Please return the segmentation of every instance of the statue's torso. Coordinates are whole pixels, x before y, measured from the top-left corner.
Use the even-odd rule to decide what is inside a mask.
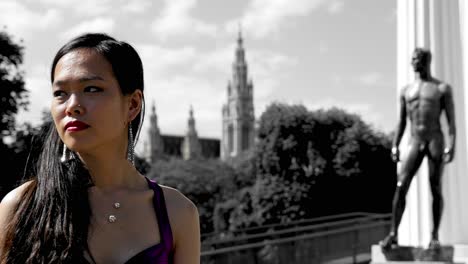
[[[439,82],[428,82],[426,81],[422,82],[416,82],[407,86],[404,93],[406,103],[407,115],[409,116],[411,123],[411,135],[423,140],[429,140],[435,136],[439,136],[441,134],[440,123],[440,116],[443,109],[443,103],[442,103],[444,94]]]

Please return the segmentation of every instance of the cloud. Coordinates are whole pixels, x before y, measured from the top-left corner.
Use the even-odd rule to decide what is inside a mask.
[[[338,14],[342,12],[344,7],[344,2],[339,0],[335,0],[331,2],[330,2],[327,9],[328,13],[334,15],[334,14]]]
[[[258,117],[264,110],[266,105],[270,104],[275,91],[279,86],[279,80],[275,78],[269,77],[271,78],[266,77],[262,78],[259,78],[254,81],[254,98],[255,112],[255,116]]]
[[[80,23],[74,26],[60,35],[62,39],[68,40],[79,35],[83,33],[92,32],[97,32],[112,33],[114,29],[115,23],[114,19],[107,17],[100,17],[91,20]]]
[[[342,86],[344,82],[344,77],[337,73],[332,73],[330,78],[332,83],[333,84],[337,86]]]
[[[128,13],[143,13],[148,10],[151,6],[151,1],[147,0],[128,0],[124,2],[121,7],[122,10]]]
[[[179,73],[184,70],[191,68],[195,61],[200,59],[198,52],[193,46],[186,46],[179,48],[169,48],[152,44],[142,43],[138,43],[134,45],[142,60],[146,76],[151,76],[161,78],[167,78],[169,73],[177,72]]]
[[[387,23],[391,24],[395,24],[397,19],[397,9],[395,8],[393,8],[389,14],[384,17],[384,21]]]
[[[156,102],[159,124],[162,133],[177,134],[183,134],[186,130],[189,105],[193,104],[199,135],[203,137],[221,137],[221,108],[227,99],[226,84],[232,77],[232,63],[235,57],[235,43],[218,49],[203,51],[191,46],[179,48],[172,48],[143,43],[134,45],[142,58],[144,64],[146,89],[145,94],[149,110],[153,98]],[[255,113],[260,113],[262,106],[268,102],[278,85],[287,68],[297,64],[296,59],[271,51],[247,49],[247,60],[249,64],[249,74],[254,84],[254,98],[256,106]],[[148,128],[147,123],[142,131],[142,143],[145,139]]]
[[[145,43],[139,43],[134,46],[142,58],[145,74],[145,96],[148,104],[146,109],[150,109],[152,100],[155,100],[159,122],[159,126],[163,134],[182,134],[186,131],[189,105],[193,104],[197,123],[197,129],[200,136],[220,136],[221,119],[221,109],[225,95],[225,91],[219,83],[217,78],[209,77],[206,71],[196,71],[193,66],[198,61],[202,60],[205,54],[191,46],[187,46],[180,48],[171,48]],[[149,127],[147,122],[142,131],[142,143],[145,139]],[[147,111],[147,119],[151,111]],[[229,68],[230,64],[224,66]]]
[[[42,4],[57,6],[68,6],[72,5],[75,0],[25,0],[30,3],[34,2],[38,2]]]
[[[324,109],[329,109],[335,107],[342,109],[348,112],[360,115],[363,120],[367,123],[378,129],[383,130],[384,119],[384,115],[374,107],[371,103],[355,102],[347,102],[341,101],[331,98],[327,98],[322,100],[316,101],[308,101],[302,102],[307,108],[311,110]]]
[[[248,78],[252,80],[254,88],[255,117],[258,116],[271,101],[275,95],[275,91],[281,84],[282,80],[286,79],[287,75],[290,70],[288,68],[296,66],[298,62],[296,58],[291,57],[271,51],[265,50],[247,49],[246,59],[248,64]],[[209,73],[209,78],[216,79],[218,84],[217,88],[224,92],[223,99],[227,97],[226,90],[227,84],[232,78],[232,69],[231,65],[235,57],[233,44],[229,46],[201,55],[194,65],[195,72],[203,73],[201,72]]]
[[[74,14],[78,14],[82,15],[89,17],[106,14],[111,10],[115,10],[112,7],[112,0],[102,0],[98,1],[88,0],[82,0],[78,1],[74,0],[36,0],[35,3],[39,3],[45,6],[52,6],[56,8],[60,8],[63,12],[67,12],[69,15]],[[118,6],[118,3],[114,3],[114,6]],[[34,2],[31,0],[26,0],[29,2]]]
[[[55,28],[63,21],[63,17],[57,9],[48,9],[41,11],[34,10],[25,5],[15,1],[4,0],[0,2],[0,9],[2,13],[0,17],[0,25],[6,25],[8,32],[12,32],[16,35],[22,38],[27,38],[32,37],[35,31],[48,30]]]
[[[225,90],[220,87],[214,82],[195,74],[189,73],[168,78],[156,78],[149,76],[148,83],[151,83],[151,87],[145,91],[146,102],[148,103],[147,109],[150,109],[153,100],[155,101],[158,118],[158,124],[162,134],[170,134],[183,135],[186,131],[190,105],[193,105],[197,132],[200,137],[221,137],[221,108],[226,97]],[[146,122],[142,128],[142,142],[146,139],[149,128],[149,122]],[[146,119],[149,120],[151,110],[146,112]]]
[[[242,17],[228,22],[225,26],[226,31],[232,34],[232,33],[237,31],[239,22],[241,22],[242,26],[249,29],[248,33],[257,38],[262,38],[279,30],[280,26],[285,22],[291,18],[309,15],[311,11],[321,6],[326,1],[322,0],[297,0],[293,1],[283,0],[252,0],[248,5]]]
[[[296,58],[266,50],[254,50],[251,52],[250,67],[251,71],[257,76],[262,76],[269,77],[274,76],[277,78],[283,75],[287,72],[290,72],[290,68],[295,66],[298,64],[298,60]]]
[[[76,14],[82,17],[85,16],[85,17],[108,16],[112,13],[120,13],[120,12],[132,14],[137,13],[141,13],[148,10],[148,9],[152,4],[151,0],[98,0],[100,1],[92,0],[82,0],[78,1],[74,0],[26,0],[27,2],[32,3],[39,3],[46,6],[52,6],[60,9],[64,12],[71,14]]]
[[[329,46],[326,41],[322,40],[320,40],[318,45],[318,49],[319,53],[324,54],[328,52],[329,50]]]
[[[205,53],[201,56],[194,62],[193,67],[194,71],[199,72],[205,72],[209,71],[216,72],[220,73],[226,76],[231,76],[227,74],[232,73],[232,69],[231,65],[234,60],[235,56],[234,49],[235,51],[234,44],[215,49]]]
[[[42,111],[49,108],[52,96],[51,95],[51,88],[49,80],[47,78],[49,75],[49,66],[44,64],[39,64],[31,67],[31,70],[27,72],[27,74],[25,77],[25,87],[29,92],[30,103],[28,106],[28,111],[19,111],[18,116],[17,123],[20,124],[26,122],[32,123],[34,125],[40,125],[42,116]]]
[[[294,67],[298,64],[298,60],[293,57],[267,50],[250,49],[246,49],[246,58],[248,65],[248,78],[253,81],[254,89],[255,113],[257,117],[271,101],[274,96],[275,92],[290,70],[289,68]],[[203,73],[201,72],[209,73],[210,78],[216,77],[219,81],[219,87],[224,93],[223,97],[226,98],[226,90],[227,84],[232,78],[232,64],[235,58],[234,48],[234,44],[203,54],[200,54],[200,59],[197,59],[194,65],[195,72]]]
[[[381,73],[377,72],[370,72],[360,75],[357,79],[357,81],[361,84],[367,86],[373,86],[382,82],[383,76]]]
[[[196,0],[165,0],[165,4],[160,16],[153,21],[151,25],[152,30],[157,37],[164,40],[172,36],[184,36],[196,34],[215,36],[217,32],[217,27],[214,25],[206,23],[191,16],[190,11],[196,6],[197,2]]]
[[[273,51],[257,49],[249,49],[247,46],[246,51],[246,59],[248,66],[249,75],[254,79],[259,76],[276,76],[287,69],[296,65],[298,62],[297,58],[292,57],[279,53]],[[215,71],[226,74],[231,74],[233,70],[231,66],[235,59],[235,43],[222,48],[211,51],[204,54],[200,54],[199,59],[196,60],[194,66],[193,66],[196,71]]]

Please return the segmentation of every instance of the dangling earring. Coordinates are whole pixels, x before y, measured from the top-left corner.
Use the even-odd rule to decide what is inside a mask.
[[[65,144],[63,144],[63,152],[62,156],[60,160],[62,163],[67,161],[69,158],[69,156],[67,152],[67,148]]]
[[[131,121],[129,124],[128,142],[127,155],[127,159],[134,165],[135,165],[134,156],[134,140],[132,128]]]

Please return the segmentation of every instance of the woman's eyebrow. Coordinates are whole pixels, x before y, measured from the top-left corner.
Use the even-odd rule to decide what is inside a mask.
[[[101,77],[97,75],[92,75],[88,76],[84,76],[77,79],[76,81],[81,82],[79,83],[90,81],[99,80],[103,81],[105,80]],[[53,86],[62,86],[67,84],[68,83],[72,81],[73,80],[56,80],[55,82],[54,80]]]

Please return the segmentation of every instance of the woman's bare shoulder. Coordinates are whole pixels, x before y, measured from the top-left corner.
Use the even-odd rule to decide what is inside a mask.
[[[33,182],[32,180],[24,183],[11,191],[1,200],[0,205],[0,234],[4,233],[2,229],[6,227],[14,213],[14,211],[19,203],[23,195],[27,188]],[[2,244],[2,236],[0,235],[0,249]]]
[[[163,191],[170,223],[174,238],[175,244],[183,234],[194,232],[192,231],[199,232],[199,230],[187,230],[190,229],[197,229],[199,225],[199,217],[198,210],[195,204],[188,198],[178,190],[174,188],[162,185],[160,185]]]
[[[166,203],[167,209],[174,212],[175,213],[193,213],[197,208],[193,202],[178,190],[174,188],[162,185],[160,185],[163,191]]]
[[[29,185],[33,183],[33,179],[24,183],[10,191],[1,201],[0,204],[0,213],[1,215],[2,209],[13,207],[14,208],[19,202],[24,193]]]
[[[33,183],[33,180],[31,180],[26,182],[15,188],[11,191],[1,200],[0,205],[0,226],[4,225],[5,223],[13,213],[20,201],[24,193],[27,189],[27,187]]]

